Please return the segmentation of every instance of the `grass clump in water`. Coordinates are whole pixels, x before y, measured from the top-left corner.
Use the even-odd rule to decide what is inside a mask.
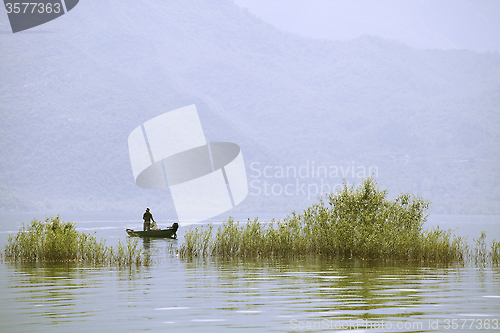
[[[79,261],[96,264],[125,266],[136,265],[147,265],[151,263],[151,258],[138,243],[138,239],[132,240],[128,239],[125,245],[120,240],[116,246],[106,246],[104,239],[98,241],[95,236],[77,231],[74,223],[61,221],[59,215],[55,217],[47,217],[44,222],[33,219],[30,225],[23,224],[17,234],[9,236],[4,253],[6,259],[36,262],[56,262]]]
[[[491,246],[491,250],[490,255],[491,253],[491,258],[492,262],[496,264],[500,264],[500,241],[496,242],[497,241],[492,241]]]
[[[285,257],[311,255],[319,255],[327,257],[396,260],[411,260],[445,262],[463,261],[471,252],[463,238],[455,236],[451,232],[436,228],[424,230],[423,225],[427,218],[426,212],[430,203],[423,198],[407,193],[400,194],[392,201],[387,199],[387,191],[377,189],[376,182],[369,177],[358,186],[344,184],[343,189],[335,193],[327,194],[317,202],[300,214],[293,213],[282,220],[261,223],[256,219],[241,225],[230,218],[219,227],[214,236],[212,224],[204,228],[195,228],[187,231],[179,254],[185,257],[203,257],[207,256],[228,257]],[[496,254],[497,262],[500,255],[500,244],[496,244]]]

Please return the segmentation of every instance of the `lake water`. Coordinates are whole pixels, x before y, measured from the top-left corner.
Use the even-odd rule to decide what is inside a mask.
[[[465,265],[404,264],[355,260],[341,261],[323,259],[271,260],[192,261],[180,258],[171,253],[183,242],[182,236],[187,228],[180,227],[178,240],[158,239],[140,243],[154,255],[155,263],[149,267],[134,268],[96,267],[73,264],[46,265],[11,263],[7,261],[0,262],[0,332],[131,332],[135,331],[172,332],[253,331],[266,332],[314,331],[383,332],[437,332],[464,331],[469,332],[500,331],[500,268]],[[103,214],[69,213],[60,215],[62,220],[76,222],[79,229],[107,239],[110,246],[125,238],[125,228],[139,229],[142,223],[128,214]],[[481,229],[487,231],[488,238],[500,239],[500,216],[431,216],[428,225],[457,229],[456,233],[478,237]],[[43,214],[0,213],[0,243],[3,247],[10,232],[18,230],[21,223],[44,218]],[[162,228],[172,222],[156,218]]]

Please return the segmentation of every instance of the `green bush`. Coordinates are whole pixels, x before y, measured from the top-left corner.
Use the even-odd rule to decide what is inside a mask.
[[[283,220],[261,223],[256,219],[241,225],[229,217],[213,236],[213,227],[195,228],[187,231],[179,254],[185,257],[217,256],[222,257],[283,257],[313,255],[342,258],[436,261],[440,262],[463,261],[468,254],[468,247],[462,238],[454,236],[451,232],[439,229],[423,230],[423,225],[427,217],[426,212],[430,203],[423,198],[407,193],[401,194],[391,201],[387,197],[387,191],[377,189],[376,182],[369,177],[358,186],[344,184],[342,190],[325,195],[317,202],[300,214],[293,213]]]
[[[17,234],[9,236],[4,252],[5,258],[13,260],[48,262],[75,261],[82,261],[97,264],[130,265],[146,265],[151,262],[151,258],[138,243],[138,239],[132,240],[128,239],[125,245],[119,241],[117,246],[106,247],[104,239],[97,241],[96,236],[76,231],[75,223],[60,221],[59,215],[55,217],[47,217],[44,222],[34,219],[28,226],[23,223]]]

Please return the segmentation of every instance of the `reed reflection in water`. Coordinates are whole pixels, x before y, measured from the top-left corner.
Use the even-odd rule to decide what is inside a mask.
[[[422,322],[423,330],[404,329],[395,331],[449,331],[444,328],[445,319],[500,319],[500,270],[496,268],[469,266],[439,266],[360,261],[339,261],[324,259],[270,260],[190,261],[174,256],[178,241],[166,240],[150,240],[143,243],[144,248],[154,254],[155,264],[149,267],[131,268],[89,267],[73,263],[41,265],[3,262],[0,266],[1,332],[79,332],[100,331],[113,332],[136,331],[217,331],[221,330],[274,331],[300,331],[297,324],[316,323],[319,331],[324,325],[347,324],[351,321],[365,320],[369,323],[384,322]],[[438,319],[440,324],[439,330],[425,330],[427,323]],[[388,330],[367,329],[368,333]]]

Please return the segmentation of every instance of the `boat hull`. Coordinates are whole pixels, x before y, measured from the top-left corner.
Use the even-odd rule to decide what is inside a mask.
[[[140,237],[150,237],[165,238],[169,238],[176,239],[177,237],[176,232],[172,228],[168,228],[168,229],[155,230],[145,231],[136,231],[132,229],[126,229],[126,233],[127,232],[129,236]]]

